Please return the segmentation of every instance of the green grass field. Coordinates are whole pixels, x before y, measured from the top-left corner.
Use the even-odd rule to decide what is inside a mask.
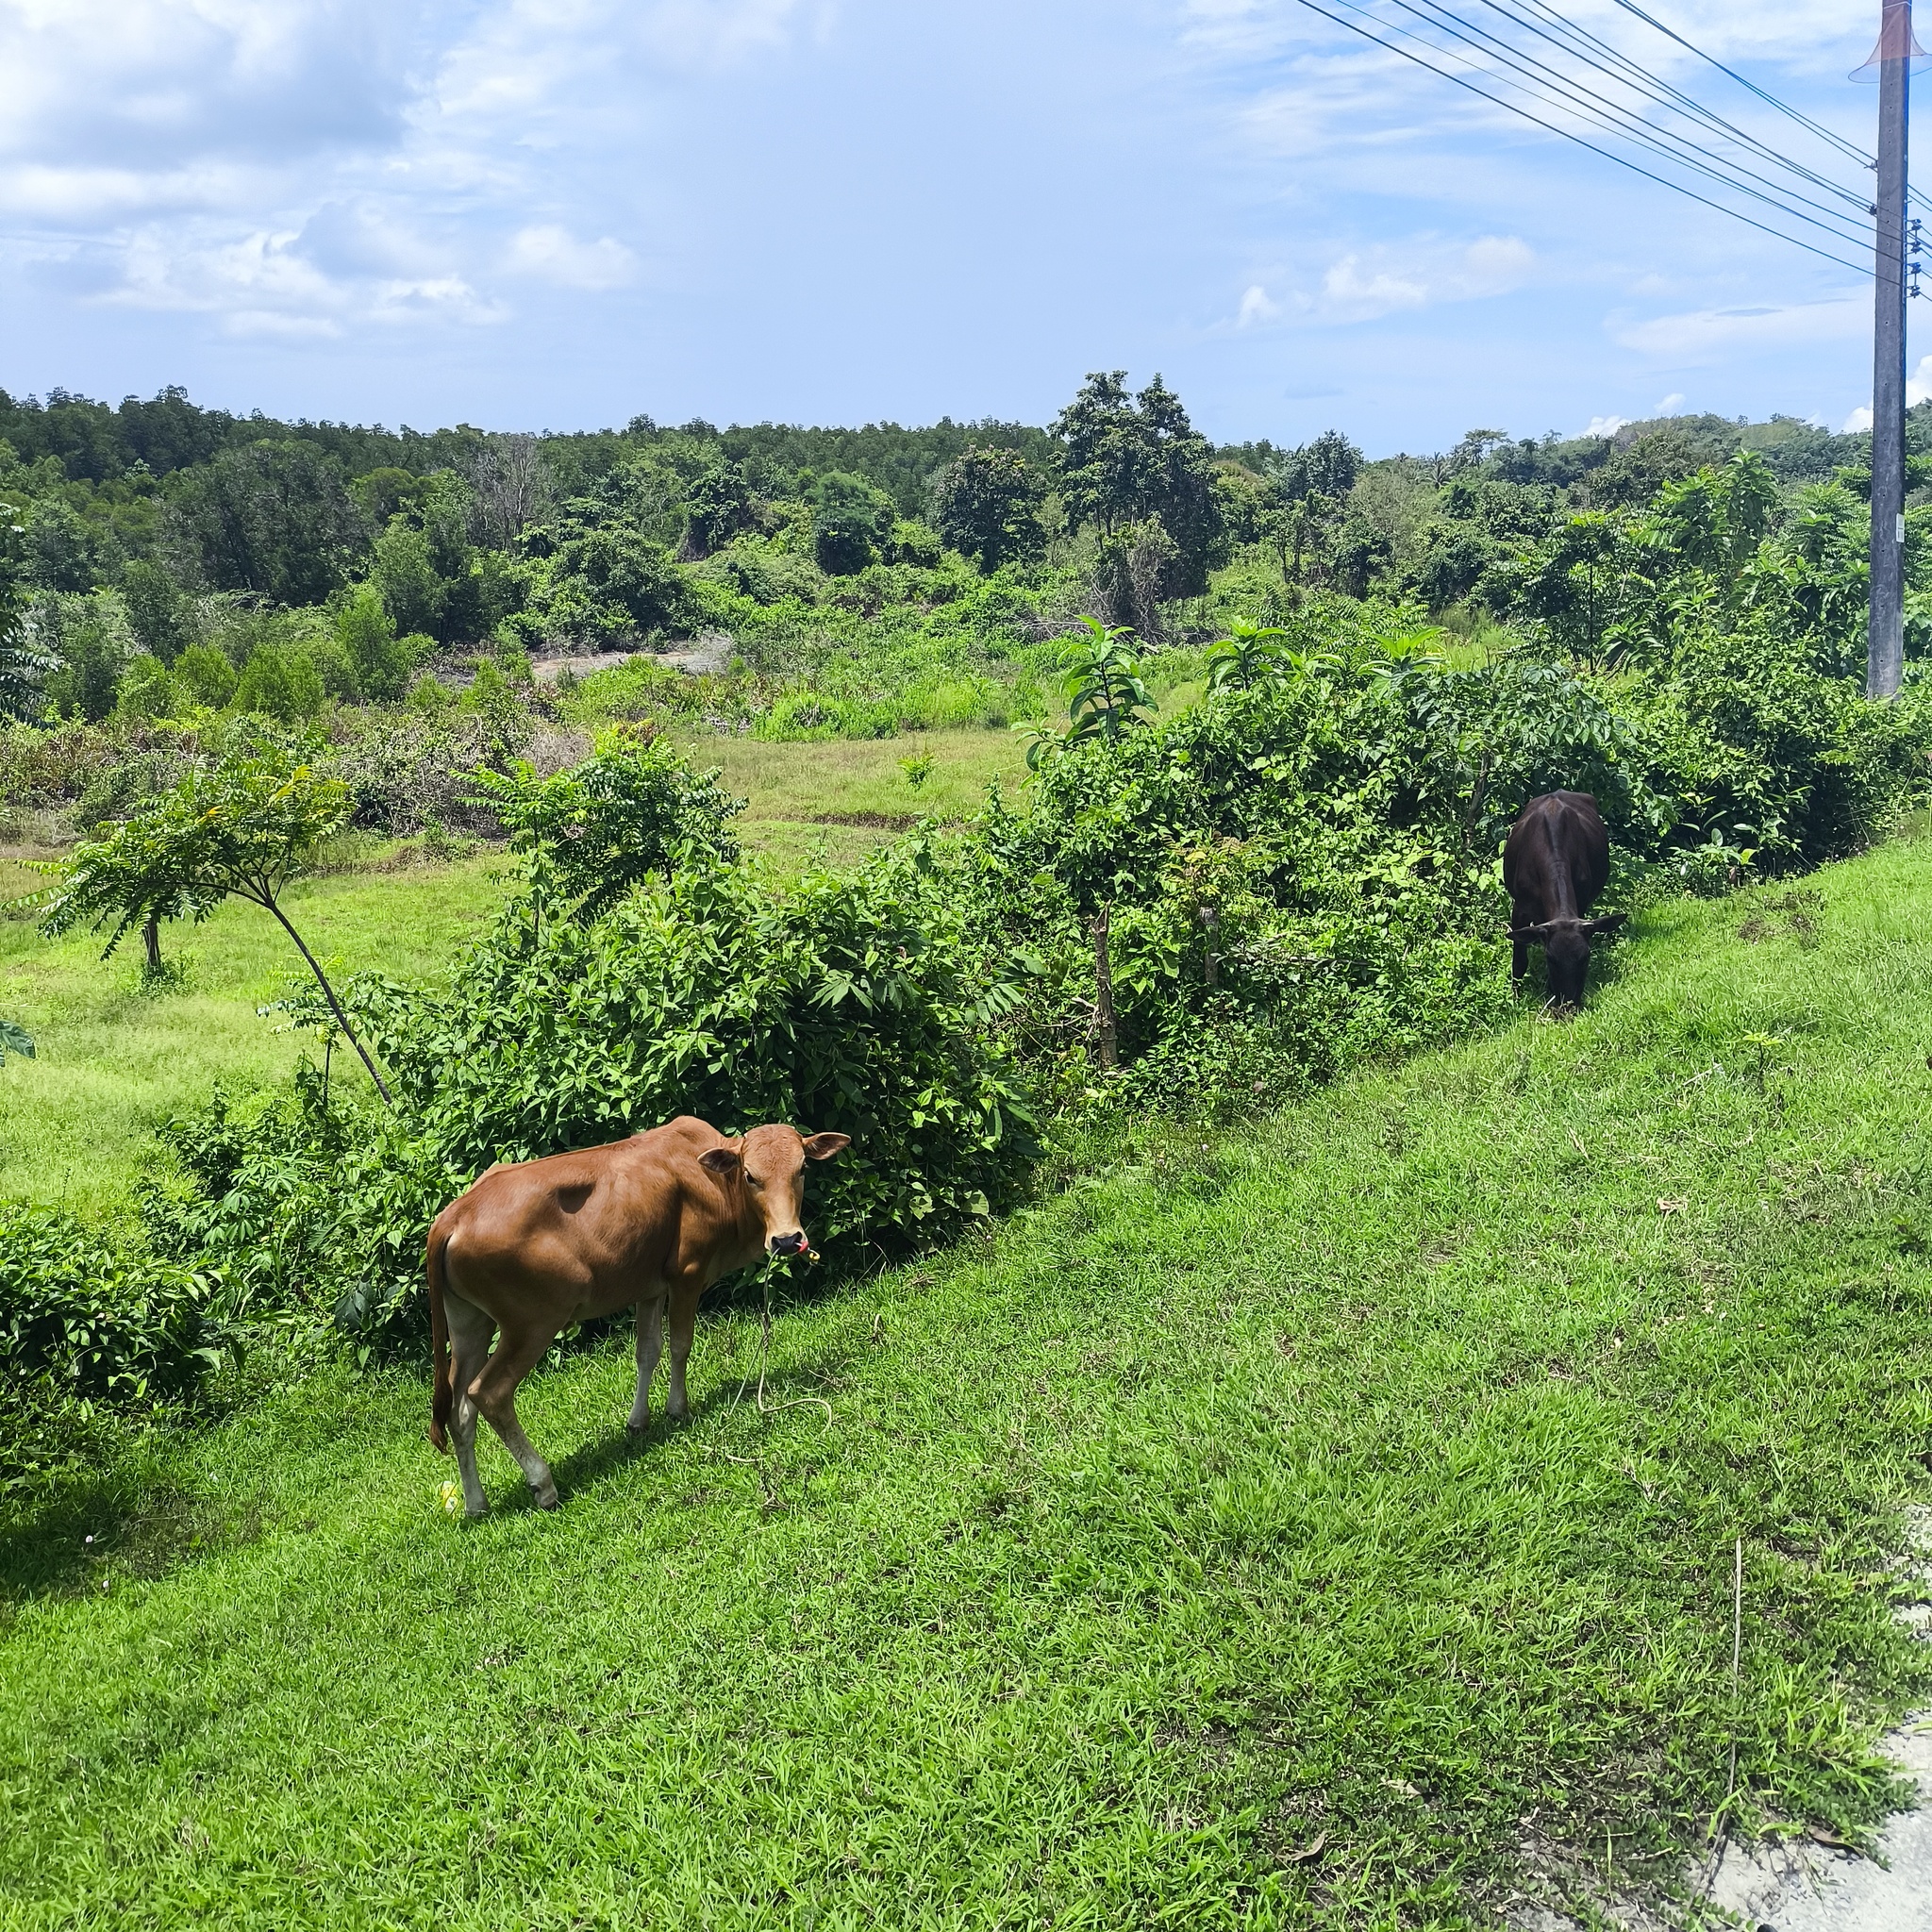
[[[0,1194],[98,1213],[125,1205],[130,1183],[149,1160],[154,1128],[173,1114],[203,1107],[218,1079],[239,1094],[285,1075],[301,1051],[315,1049],[257,1011],[293,989],[307,970],[278,925],[258,908],[231,902],[199,927],[177,924],[162,929],[163,960],[180,969],[179,982],[143,991],[139,932],[103,961],[103,937],[81,932],[48,941],[30,917],[0,917],[0,1011],[25,1024],[36,1040],[37,1057],[0,1064]],[[503,891],[503,860],[480,856],[455,865],[334,874],[297,885],[289,897],[289,913],[328,971],[375,970],[422,984],[446,977],[466,937],[488,916]],[[35,888],[41,878],[0,865],[0,898]],[[344,1077],[367,1077],[344,1059]]]
[[[268,914],[233,903],[200,927],[172,926],[163,931],[163,956],[183,970],[177,983],[144,991],[139,934],[104,962],[101,938],[82,932],[49,941],[29,914],[0,914],[0,1014],[25,1024],[37,1041],[37,1058],[0,1064],[0,1198],[26,1199],[96,1215],[119,1208],[151,1158],[153,1129],[173,1115],[203,1106],[218,1079],[238,1094],[285,1076],[305,1044],[257,1011],[290,990],[307,969]],[[960,817],[977,808],[996,774],[1013,791],[1024,774],[1024,741],[1008,732],[958,731],[876,741],[798,745],[705,736],[687,745],[694,763],[721,765],[728,787],[748,805],[740,825],[744,847],[780,879],[811,863],[845,864],[890,839],[921,812]],[[291,915],[330,972],[380,971],[402,980],[431,984],[447,977],[464,943],[508,891],[508,858],[485,852],[458,863],[385,867],[395,847],[366,841],[365,865],[299,885],[290,899]],[[36,891],[45,879],[0,856],[0,902]],[[933,757],[931,775],[915,791],[898,761],[924,752]],[[344,1061],[345,1078],[367,1077]]]
[[[1932,1445],[1932,1223],[1924,1123],[1932,1080],[1932,841],[1918,838],[1787,888],[1646,913],[1580,1021],[1537,1022],[1361,1077],[1225,1137],[1131,1128],[1048,1204],[928,1262],[782,1301],[774,1338],[774,1397],[825,1405],[757,1413],[758,1324],[742,1304],[701,1324],[689,1426],[625,1439],[630,1372],[622,1337],[538,1372],[523,1408],[564,1491],[555,1515],[529,1508],[500,1449],[483,1452],[496,1513],[474,1527],[443,1514],[424,1371],[372,1377],[324,1362],[208,1431],[152,1442],[142,1482],[6,1546],[13,1606],[0,1646],[0,1926],[1464,1926],[1519,1903],[1669,1885],[1724,1800],[1735,1743],[1740,1822],[1868,1830],[1890,1794],[1870,1742],[1926,1682],[1926,1663],[1890,1619],[1901,1507],[1925,1493]],[[1742,1680],[1730,1684],[1733,1539],[1744,1547]]]
[[[790,743],[702,734],[684,742],[693,764],[720,767],[726,789],[748,801],[739,830],[747,849],[761,856],[780,874],[794,872],[809,861],[844,865],[882,844],[924,814],[960,819],[978,809],[995,777],[1015,802],[1025,774],[1025,739],[1008,731],[965,730],[910,734],[887,740]],[[923,756],[932,758],[931,773],[916,789],[909,781],[901,761]]]

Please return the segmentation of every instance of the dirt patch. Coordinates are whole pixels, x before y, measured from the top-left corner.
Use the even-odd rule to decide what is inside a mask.
[[[1932,1923],[1932,1710],[1921,1710],[1884,1740],[1884,1754],[1919,1785],[1916,1803],[1890,1819],[1869,1858],[1815,1833],[1748,1849],[1727,1843],[1709,1882],[1710,1902],[1757,1924],[1773,1924],[1778,1932],[1924,1932]],[[1932,1506],[1909,1510],[1910,1572],[1926,1591],[1932,1591]],[[1922,1641],[1932,1641],[1932,1607],[1923,1602],[1901,1608],[1897,1617]]]
[[[1820,939],[1820,918],[1824,903],[1823,894],[1814,890],[1795,889],[1765,901],[1741,923],[1738,936],[1746,942],[1755,944],[1775,937],[1791,937],[1806,951],[1816,947]]]

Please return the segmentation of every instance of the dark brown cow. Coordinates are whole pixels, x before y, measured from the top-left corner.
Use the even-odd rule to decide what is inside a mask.
[[[558,1500],[551,1471],[520,1427],[515,1407],[516,1389],[560,1332],[575,1324],[636,1306],[639,1382],[628,1427],[648,1426],[650,1388],[669,1315],[671,1364],[667,1414],[687,1413],[686,1374],[699,1297],[717,1280],[763,1257],[809,1252],[802,1222],[805,1162],[831,1158],[850,1143],[842,1133],[802,1136],[791,1126],[767,1124],[730,1141],[703,1121],[688,1116],[622,1141],[490,1170],[437,1217],[425,1253],[435,1381],[431,1439],[442,1450],[451,1421],[467,1514],[479,1516],[487,1507],[474,1456],[477,1415],[485,1417],[521,1467],[540,1507],[555,1507]]]
[[[1529,946],[1544,947],[1548,994],[1558,1008],[1580,1008],[1585,992],[1592,937],[1613,931],[1624,923],[1624,914],[1585,918],[1608,878],[1608,834],[1592,795],[1561,790],[1531,799],[1519,815],[1505,843],[1503,882],[1511,898],[1512,978],[1519,982],[1527,974]]]

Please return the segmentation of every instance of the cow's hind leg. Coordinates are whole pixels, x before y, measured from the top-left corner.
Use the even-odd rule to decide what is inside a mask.
[[[453,1291],[446,1291],[444,1301],[451,1343],[454,1399],[452,1417],[454,1449],[458,1460],[466,1513],[473,1518],[484,1515],[488,1504],[476,1467],[475,1445],[478,1407],[470,1388],[485,1368],[495,1325],[490,1314]]]
[[[551,1470],[522,1429],[515,1408],[515,1393],[525,1376],[541,1357],[554,1338],[554,1331],[541,1327],[513,1333],[506,1328],[476,1383],[476,1402],[484,1416],[522,1469],[539,1507],[556,1508],[558,1499]]]
[[[625,1426],[630,1430],[639,1433],[648,1427],[651,1386],[662,1348],[666,1298],[660,1292],[639,1303],[636,1312],[636,1355],[638,1373],[637,1394]]]

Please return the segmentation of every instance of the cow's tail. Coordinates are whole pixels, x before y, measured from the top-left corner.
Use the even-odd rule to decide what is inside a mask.
[[[437,1450],[448,1453],[447,1427],[454,1403],[454,1372],[444,1302],[445,1285],[445,1251],[449,1236],[440,1221],[430,1231],[425,1260],[426,1283],[431,1324],[433,1395],[430,1439]]]

